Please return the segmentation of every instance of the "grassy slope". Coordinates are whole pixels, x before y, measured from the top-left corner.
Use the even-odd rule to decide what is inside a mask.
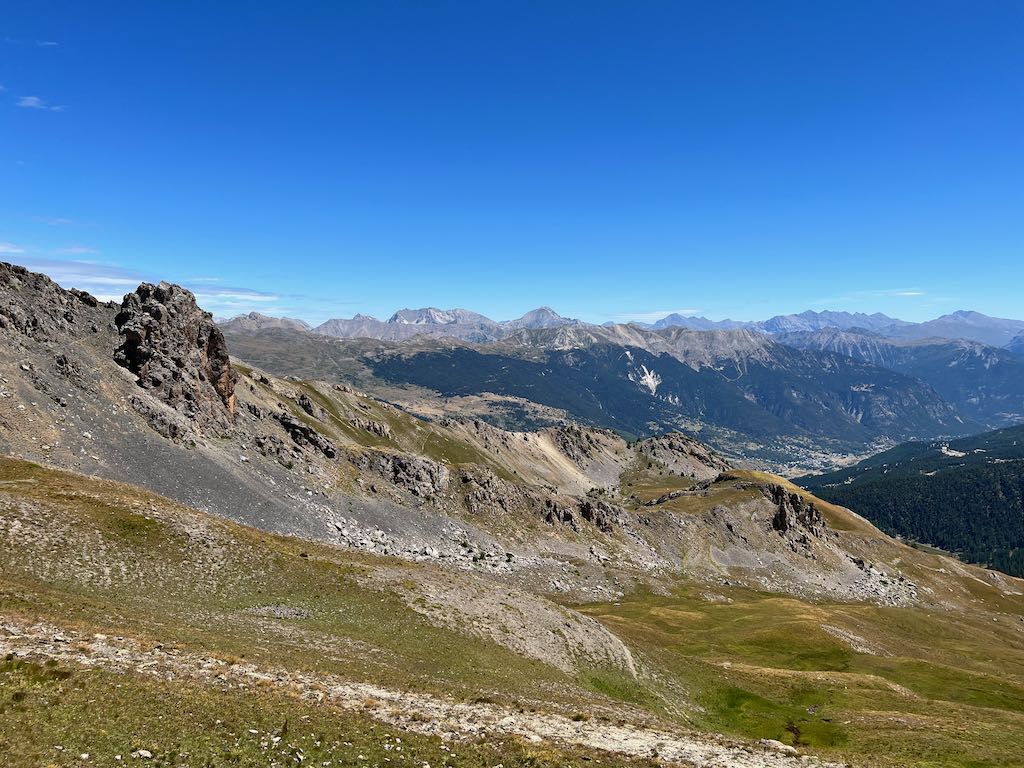
[[[770,738],[815,749],[825,755],[865,761],[872,766],[1018,766],[1024,747],[1024,598],[998,590],[980,569],[965,566],[961,575],[937,572],[951,563],[930,553],[916,552],[888,542],[866,521],[776,476],[736,469],[722,475],[706,497],[682,497],[663,505],[680,512],[698,513],[714,505],[744,500],[744,484],[776,482],[818,504],[831,527],[859,540],[880,542],[874,553],[880,559],[899,559],[909,576],[930,591],[955,589],[954,609],[924,610],[838,602],[813,602],[726,585],[712,589],[683,584],[667,595],[642,590],[614,603],[576,607],[602,621],[649,664],[654,681],[644,693],[652,700],[697,703],[686,715],[695,727],[758,738]],[[646,501],[686,484],[686,480],[640,464],[623,475],[623,491]]]
[[[523,658],[492,642],[434,626],[389,591],[367,587],[360,574],[383,564],[407,569],[412,583],[420,566],[350,553],[305,541],[275,536],[199,513],[135,487],[50,469],[0,456],[0,616],[24,622],[51,622],[74,631],[134,637],[143,644],[303,673],[322,673],[409,690],[533,709],[541,703],[567,713],[591,711],[598,705],[615,706],[619,675],[597,667],[574,678],[543,663]],[[0,765],[80,765],[79,754],[90,753],[90,762],[115,765],[114,756],[144,747],[155,754],[154,765],[267,765],[272,752],[261,743],[287,723],[293,724],[290,742],[318,765],[364,764],[397,765],[565,765],[574,754],[505,740],[459,746],[456,759],[436,739],[402,734],[408,748],[402,758],[385,750],[384,729],[366,717],[316,708],[270,690],[220,691],[197,685],[69,667],[46,667],[9,658],[0,664]],[[290,618],[270,618],[252,610],[287,605]]]
[[[16,460],[0,459],[0,525],[19,518],[18,546],[4,547],[0,560],[0,609],[4,614],[59,621],[96,632],[120,632],[189,649],[272,664],[287,662],[292,669],[332,672],[407,689],[506,699],[572,697],[573,681],[552,667],[522,658],[499,646],[431,625],[390,592],[367,588],[358,575],[382,561],[299,540],[275,536],[200,514],[137,488],[46,469]],[[253,614],[251,609],[282,604],[303,613],[303,618],[269,620]],[[417,565],[399,562],[415,581]],[[124,569],[106,569],[107,563],[124,563]],[[23,501],[35,512],[17,512]]]
[[[18,518],[17,547],[4,547],[0,556],[0,614],[52,621],[86,631],[118,633],[217,657],[344,676],[403,688],[531,706],[540,699],[570,712],[618,700],[682,719],[701,728],[751,737],[771,737],[867,765],[1016,766],[1024,746],[1024,614],[1020,599],[999,599],[989,584],[976,583],[976,603],[954,613],[839,603],[814,603],[725,586],[709,591],[686,585],[663,597],[643,590],[615,604],[581,606],[628,642],[648,672],[638,683],[606,670],[589,670],[576,679],[488,642],[431,626],[389,592],[368,590],[358,576],[381,561],[260,532],[198,514],[136,488],[45,469],[5,458],[0,461],[0,524]],[[76,764],[79,751],[109,756],[134,748],[202,756],[213,764],[263,764],[265,735],[288,721],[316,761],[353,762],[349,741],[364,756],[383,755],[383,739],[362,716],[318,712],[296,701],[254,689],[241,696],[124,676],[113,689],[106,673],[36,668],[9,662],[0,671],[0,741],[9,765]],[[462,749],[467,765],[496,764],[496,749],[505,765],[534,764],[521,746],[500,745]],[[638,496],[681,484],[639,467],[633,476]],[[245,611],[267,605],[285,605],[307,612],[300,618],[266,620]],[[425,762],[443,764],[438,742],[417,740]],[[103,569],[108,562],[125,562],[125,571]],[[98,700],[115,701],[116,709],[95,707]],[[408,564],[410,581],[416,579],[418,566]],[[64,753],[49,752],[57,742],[66,747]],[[209,724],[221,718],[223,731]]]
[[[1024,647],[1019,616],[994,620],[987,614],[949,616],[917,610],[837,603],[812,604],[779,596],[726,587],[715,591],[720,602],[709,602],[700,590],[683,587],[669,597],[640,592],[614,604],[579,607],[604,622],[652,665],[665,685],[680,683],[702,708],[690,715],[696,727],[814,747],[823,754],[865,760],[872,766],[1017,766],[1024,747]],[[874,653],[853,650],[850,643],[827,631],[826,625],[863,639]]]
[[[93,670],[0,659],[0,759],[5,767],[145,764],[149,766],[256,766],[279,765],[424,767],[479,768],[501,764],[508,768],[546,768],[593,760],[595,756],[545,745],[530,746],[512,738],[449,745],[436,737],[423,736],[383,725],[362,714],[340,711],[267,690],[242,691]],[[624,765],[628,762],[603,753],[595,759],[609,766]],[[148,750],[152,759],[131,759],[136,750]],[[644,765],[644,761],[628,761],[629,766]]]

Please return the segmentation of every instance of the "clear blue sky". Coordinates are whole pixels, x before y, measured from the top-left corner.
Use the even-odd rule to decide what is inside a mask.
[[[542,304],[593,322],[685,310],[749,320],[808,308],[877,311],[917,320],[965,307],[1001,316],[1024,316],[1024,3],[1017,1],[603,2],[442,2],[61,2],[5,0],[0,24],[0,258],[27,264],[102,295],[122,294],[139,277],[186,282],[217,315],[257,308],[317,320],[361,312],[383,316],[401,306],[465,306],[503,320]]]

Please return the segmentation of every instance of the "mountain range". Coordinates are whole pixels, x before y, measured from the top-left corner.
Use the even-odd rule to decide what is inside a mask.
[[[575,326],[518,330],[491,344],[421,336],[401,342],[333,339],[284,324],[226,334],[181,285],[143,283],[118,302],[105,302],[13,265],[0,264],[0,763],[6,765],[344,765],[552,767],[570,765],[798,768],[870,766],[1012,765],[1019,760],[1024,692],[1024,581],[891,538],[863,518],[777,476],[735,463],[687,433],[645,426],[635,408],[657,419],[702,413],[770,446],[794,435],[812,443],[841,428],[852,441],[893,430],[948,429],[953,409],[920,381],[834,353],[795,349],[758,332]],[[557,409],[529,396],[632,422],[651,434],[635,439],[560,415],[556,423],[528,430],[502,428],[474,414],[482,401],[553,415]],[[428,377],[453,394],[447,401],[401,379]],[[503,381],[521,395],[475,394]],[[374,375],[374,367],[397,367],[396,384]]]
[[[918,323],[895,319],[880,313],[872,314],[809,310],[798,314],[779,315],[763,321],[744,322],[731,320],[711,321],[701,317],[690,317],[674,314],[655,322],[652,327],[661,328],[676,326],[702,330],[749,328],[772,334],[819,331],[829,329],[868,331],[889,339],[918,340],[937,338],[969,340],[997,347],[1008,346],[1016,336],[1024,331],[1024,321],[996,318],[972,311],[957,311],[929,321]]]
[[[545,308],[501,324],[465,310],[400,310],[385,323],[368,317],[329,322],[304,334],[305,340],[270,338],[246,322],[221,324],[237,350],[259,364],[282,373],[303,353],[329,366],[345,365],[363,372],[362,386],[372,390],[389,389],[390,398],[412,397],[405,405],[432,413],[471,397],[482,418],[526,428],[551,424],[566,416],[635,437],[673,428],[696,432],[728,456],[764,462],[764,467],[785,473],[829,468],[829,463],[903,440],[954,436],[1024,422],[1024,357],[1011,350],[963,338],[937,338],[932,331],[1002,338],[1021,323],[961,311],[920,325],[877,314],[808,312],[747,324],[674,316],[649,326],[641,323],[594,325],[566,319]],[[316,343],[315,338],[336,338],[336,343]],[[510,406],[512,402],[530,402],[530,408]]]
[[[405,340],[420,335],[453,338],[477,342],[497,341],[518,330],[544,328],[579,324],[574,320],[563,318],[547,306],[535,309],[514,320],[497,322],[477,313],[462,309],[441,309],[430,307],[419,309],[402,309],[397,311],[385,322],[371,316],[358,314],[348,319],[331,319],[311,329],[313,333],[340,338],[369,338],[381,340]],[[250,332],[269,327],[278,327],[268,318],[261,323],[251,323],[251,314],[222,321],[222,326],[231,333]],[[293,324],[300,324],[310,329],[302,320],[288,320]]]
[[[798,314],[778,315],[763,321],[710,320],[703,317],[671,314],[653,323],[633,322],[638,326],[657,330],[678,327],[701,331],[748,329],[773,335],[830,329],[868,331],[889,339],[918,340],[935,338],[962,339],[997,347],[1024,348],[1024,321],[990,317],[974,311],[958,311],[926,322],[914,323],[889,317],[881,313],[873,314],[809,310]],[[316,333],[341,338],[370,338],[382,340],[404,340],[419,334],[455,338],[477,342],[497,341],[520,329],[533,329],[588,324],[563,317],[549,307],[538,308],[515,320],[495,321],[480,314],[463,309],[440,309],[430,307],[419,309],[400,309],[385,322],[364,314],[348,319],[331,319],[311,329]],[[255,313],[220,322],[223,326],[235,332],[260,329],[253,321]],[[307,327],[303,320],[289,321]],[[604,327],[618,325],[609,321]]]
[[[401,342],[335,338],[273,330],[255,334],[225,332],[240,358],[279,374],[345,375],[361,386],[422,415],[471,412],[495,424],[527,430],[558,423],[567,418],[636,438],[675,428],[699,435],[723,453],[786,473],[828,468],[847,454],[861,454],[908,438],[966,434],[984,427],[964,418],[929,385],[916,378],[837,353],[787,346],[765,334],[749,330],[698,332],[676,327],[656,331],[629,324],[603,327],[580,324],[514,332],[499,341],[482,343],[421,335]]]
[[[879,334],[855,329],[845,330],[827,328],[814,332],[798,332],[781,334],[775,337],[780,343],[799,348],[832,352],[917,378],[933,388],[965,418],[992,427],[1017,423],[1024,420],[1024,357],[1008,348],[1002,349],[969,340],[932,338],[916,340],[887,338]]]

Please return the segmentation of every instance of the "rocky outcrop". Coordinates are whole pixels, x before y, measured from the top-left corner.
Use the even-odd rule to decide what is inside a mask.
[[[728,462],[705,445],[679,432],[673,432],[644,440],[639,443],[638,447],[653,460],[662,464],[668,469],[699,480],[710,480],[716,478],[718,474],[731,468]]]
[[[625,514],[623,509],[604,500],[588,498],[563,497],[533,489],[528,489],[503,479],[485,467],[476,466],[459,470],[467,510],[476,515],[517,513],[537,515],[550,524],[566,525],[577,531],[583,530],[585,521],[605,533],[611,533],[616,525],[623,522]]]
[[[828,530],[820,509],[812,502],[808,502],[799,494],[777,484],[770,484],[762,488],[762,492],[777,508],[771,522],[772,528],[789,541],[795,550],[797,546],[808,548],[811,544],[811,537],[821,539],[826,536]]]
[[[547,523],[552,524],[560,523],[576,527],[575,507],[563,502],[560,498],[550,497],[544,501],[544,518]]]
[[[312,400],[306,393],[301,393],[297,399],[297,403],[307,414],[320,421],[327,421],[328,415],[326,411]]]
[[[354,427],[365,431],[384,439],[389,439],[392,435],[392,431],[389,425],[385,423],[358,417],[349,418],[349,424]]]
[[[473,515],[488,515],[497,513],[526,512],[532,509],[536,504],[536,500],[527,490],[516,484],[508,482],[499,477],[491,470],[481,466],[463,467],[460,474],[466,507]]]
[[[579,512],[583,519],[589,522],[605,533],[611,533],[614,529],[615,524],[621,524],[625,513],[621,508],[602,500],[586,499],[579,505]]]
[[[450,471],[442,464],[420,457],[399,453],[372,450],[364,452],[353,452],[349,454],[349,461],[360,470],[372,472],[388,482],[420,498],[431,499],[447,489],[450,477]]]
[[[557,523],[569,526],[576,531],[584,530],[583,522],[589,523],[602,532],[608,534],[612,533],[617,525],[624,525],[626,512],[622,508],[602,500],[590,499],[567,499],[547,496],[543,503],[543,514],[545,521],[551,524]]]
[[[31,272],[23,267],[0,262],[0,330],[8,330],[38,341],[56,341],[99,331],[88,310],[99,307],[99,301],[89,294],[78,290],[66,290],[44,275]]]
[[[296,444],[301,447],[309,447],[329,458],[336,457],[337,451],[333,443],[315,429],[284,411],[277,415],[277,419],[285,430]]]
[[[283,440],[273,435],[260,434],[255,436],[253,443],[258,451],[263,455],[281,458],[286,457],[289,453],[288,449]]]
[[[598,443],[594,436],[595,430],[585,428],[573,423],[570,423],[556,428],[551,431],[553,441],[560,451],[564,454],[578,466],[584,468],[593,457],[598,447]]]
[[[231,427],[235,418],[235,374],[231,366],[224,337],[210,314],[200,309],[193,294],[180,286],[162,282],[158,285],[143,284],[135,291],[126,295],[115,320],[121,342],[114,354],[114,361],[138,376],[138,385],[162,402],[184,415],[198,428],[222,432]]]

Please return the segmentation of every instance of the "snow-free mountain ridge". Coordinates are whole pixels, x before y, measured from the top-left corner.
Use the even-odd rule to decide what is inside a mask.
[[[713,320],[703,317],[673,313],[653,323],[633,322],[627,325],[650,329],[684,328],[696,331],[729,331],[743,329],[771,335],[814,332],[831,329],[876,333],[882,338],[904,340],[945,339],[963,339],[1020,353],[1024,348],[1024,320],[991,317],[975,311],[960,310],[928,321],[917,323],[894,318],[881,313],[808,310],[797,314],[779,315],[761,321]],[[433,307],[397,310],[386,322],[368,315],[358,314],[351,318],[333,318],[311,329],[313,333],[340,338],[367,338],[400,342],[418,335],[442,336],[480,343],[502,340],[519,330],[566,327],[599,327],[588,323],[563,317],[550,307],[544,306],[531,311],[516,319],[497,322],[481,314],[460,308],[444,309]],[[222,323],[227,328],[235,332],[257,331],[267,327],[307,326],[303,321],[284,318],[277,319],[251,313]],[[615,327],[623,324],[608,322],[601,327]]]

